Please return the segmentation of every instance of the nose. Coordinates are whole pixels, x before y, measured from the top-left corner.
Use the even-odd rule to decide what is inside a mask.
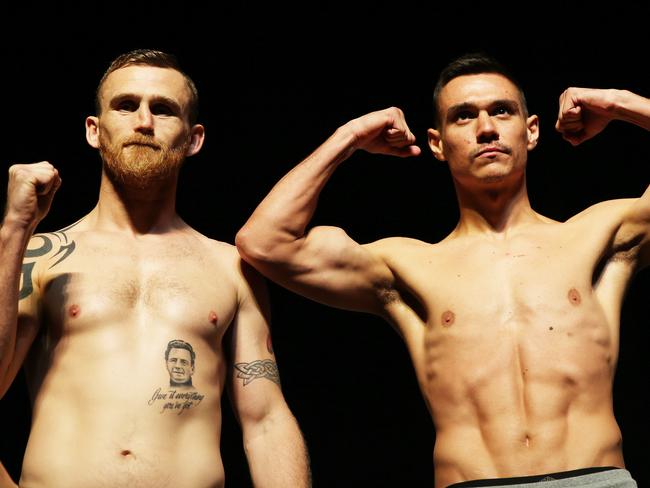
[[[152,135],[154,127],[154,119],[153,115],[147,106],[143,104],[141,104],[137,112],[136,126],[135,129],[138,132],[145,134]]]
[[[498,140],[499,136],[496,126],[491,116],[485,111],[481,111],[478,115],[477,120],[477,141],[480,143],[490,142],[496,140]]]

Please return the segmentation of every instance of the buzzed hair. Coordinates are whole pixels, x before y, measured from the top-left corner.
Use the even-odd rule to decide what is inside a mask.
[[[495,73],[503,76],[513,83],[518,89],[524,115],[528,115],[527,103],[522,86],[512,72],[499,61],[495,58],[482,52],[472,52],[460,56],[451,61],[441,72],[436,83],[433,94],[434,122],[434,127],[439,128],[441,120],[438,104],[440,93],[445,86],[452,80],[458,77],[466,75],[489,73]]]
[[[195,124],[198,119],[198,92],[194,82],[181,68],[177,58],[172,54],[157,50],[149,49],[136,49],[123,54],[114,59],[104,73],[97,87],[95,95],[95,108],[97,116],[101,114],[100,94],[107,77],[113,72],[119,69],[129,66],[148,66],[173,69],[179,72],[183,76],[190,91],[189,116],[190,124]]]

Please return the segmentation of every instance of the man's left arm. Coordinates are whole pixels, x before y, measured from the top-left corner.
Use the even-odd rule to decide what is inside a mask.
[[[561,133],[563,138],[572,144],[577,145],[597,135],[613,120],[629,122],[650,131],[650,100],[627,90],[582,88],[572,87],[564,91],[560,97],[558,117],[555,128]],[[614,237],[613,248],[614,252],[633,253],[637,258],[638,267],[642,268],[650,264],[650,186],[641,197],[631,202]]]
[[[2,463],[0,461],[0,488],[18,488],[18,486],[13,480]]]
[[[280,378],[270,335],[270,317],[267,290],[263,277],[249,265],[241,261],[242,286],[241,287],[239,309],[231,330],[229,388],[232,405],[242,428],[244,448],[255,488],[306,488],[312,486],[308,455],[304,439],[296,419],[288,406],[281,389]]]
[[[558,118],[555,127],[561,133],[563,138],[572,144],[577,145],[593,137],[599,133],[613,120],[625,121],[639,126],[650,131],[650,99],[646,98],[627,90],[611,89],[601,89],[570,87],[560,95]]]

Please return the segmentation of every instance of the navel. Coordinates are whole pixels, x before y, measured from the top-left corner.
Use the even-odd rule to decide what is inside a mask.
[[[581,302],[581,296],[577,289],[573,288],[571,288],[568,293],[568,298],[571,304],[576,306],[580,304]]]
[[[130,458],[135,459],[135,456],[132,451],[128,450],[129,449],[125,449],[120,452],[120,455],[124,457],[125,458]]]
[[[448,310],[441,315],[441,323],[444,327],[448,327],[452,325],[454,323],[455,319],[455,315],[452,311]]]
[[[76,304],[72,304],[68,309],[68,315],[73,318],[77,317],[79,315],[80,311],[80,307]]]
[[[214,325],[216,325],[218,321],[218,317],[215,311],[210,311],[209,316],[209,321]]]

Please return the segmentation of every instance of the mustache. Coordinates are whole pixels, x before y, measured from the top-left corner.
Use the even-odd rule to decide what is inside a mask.
[[[495,149],[506,154],[512,154],[512,148],[501,143],[492,143],[486,144],[478,148],[472,152],[472,157],[476,157],[487,149]]]
[[[136,145],[147,146],[158,150],[163,149],[163,145],[157,141],[153,136],[148,136],[141,134],[135,134],[131,136],[124,139],[121,146],[126,147],[132,145]]]

